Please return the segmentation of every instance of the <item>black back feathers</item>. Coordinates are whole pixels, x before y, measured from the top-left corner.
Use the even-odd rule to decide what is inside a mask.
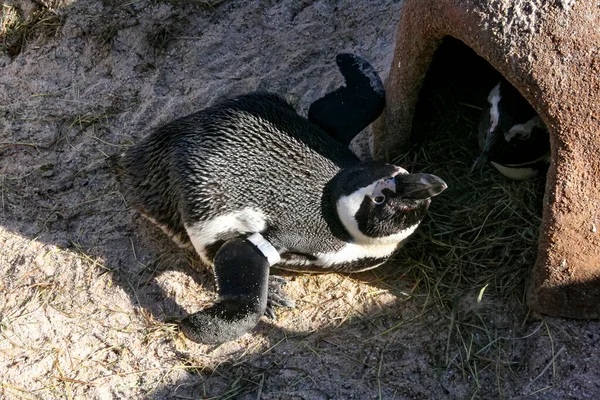
[[[337,54],[336,62],[341,73],[345,79],[345,85],[317,100],[310,107],[308,113],[308,119],[323,129],[331,136],[345,145],[349,145],[352,139],[380,115],[385,105],[385,92],[383,84],[375,69],[364,59],[356,55],[345,53]]]

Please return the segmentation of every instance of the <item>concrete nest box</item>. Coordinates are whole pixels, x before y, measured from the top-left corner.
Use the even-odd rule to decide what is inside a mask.
[[[528,297],[529,306],[540,313],[573,318],[600,318],[600,3],[596,0],[404,0],[393,61],[386,85],[386,109],[374,126],[374,151],[377,158],[388,159],[407,150],[413,117],[421,86],[436,51],[446,37],[456,38],[474,51],[517,88],[543,119],[550,131],[551,163],[547,177],[537,259],[532,269]]]

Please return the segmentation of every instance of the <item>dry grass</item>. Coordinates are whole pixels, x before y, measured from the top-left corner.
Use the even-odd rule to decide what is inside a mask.
[[[20,54],[29,42],[36,38],[41,37],[50,38],[56,34],[62,23],[61,17],[54,11],[44,6],[40,6],[36,9],[31,11],[27,17],[18,7],[6,4],[2,4],[2,13],[0,16],[0,53],[4,53],[13,58]]]
[[[409,257],[398,260],[410,271],[415,271],[415,277],[422,282],[431,294],[430,301],[446,306],[454,303],[456,299],[479,290],[489,291],[504,296],[512,296],[522,294],[525,279],[536,255],[538,230],[541,222],[543,179],[525,182],[511,182],[490,167],[481,173],[470,174],[468,161],[473,160],[473,152],[466,146],[458,150],[450,160],[447,156],[448,151],[460,141],[450,136],[445,136],[441,139],[428,143],[414,155],[413,164],[415,170],[427,170],[442,176],[449,185],[449,189],[432,203],[427,224],[428,237],[423,234],[411,242],[409,249],[402,254]]]
[[[483,369],[488,369],[501,376],[504,369],[516,369],[520,365],[513,357],[514,349],[522,338],[517,337],[515,328],[524,323],[528,316],[524,302],[526,280],[537,255],[538,232],[541,221],[544,177],[524,182],[510,181],[489,165],[480,171],[469,172],[479,150],[477,143],[477,125],[485,97],[480,95],[481,88],[473,88],[474,94],[464,95],[464,87],[457,89],[454,82],[443,82],[447,77],[431,78],[425,83],[413,132],[413,141],[418,143],[411,151],[397,158],[395,162],[412,170],[437,174],[445,180],[450,188],[432,202],[426,225],[410,242],[396,259],[403,277],[413,280],[414,292],[424,295],[423,311],[436,310],[442,313],[448,320],[448,335],[444,361],[446,366],[454,365],[479,386],[478,377]]]

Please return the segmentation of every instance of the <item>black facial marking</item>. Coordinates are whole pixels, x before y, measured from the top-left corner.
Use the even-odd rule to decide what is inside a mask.
[[[338,198],[342,196],[346,196],[351,194],[356,190],[370,185],[378,180],[389,177],[397,172],[397,167],[393,165],[377,161],[372,161],[368,162],[362,162],[344,170],[338,176],[338,180],[336,184],[336,189],[334,196]]]
[[[327,183],[324,189],[321,205],[322,213],[324,219],[327,223],[333,235],[337,238],[346,242],[350,241],[353,239],[339,219],[337,215],[337,201],[343,196],[347,196],[359,189],[370,185],[377,180],[388,177],[398,171],[395,166],[376,161],[369,161],[356,164],[343,170]]]
[[[419,224],[424,217],[430,203],[430,199],[420,200],[416,200],[388,197],[387,201],[380,205],[376,204],[366,195],[355,217],[360,231],[367,236],[375,238],[389,236],[408,228]]]

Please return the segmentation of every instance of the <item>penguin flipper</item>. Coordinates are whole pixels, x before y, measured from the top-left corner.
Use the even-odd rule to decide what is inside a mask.
[[[255,327],[261,317],[266,312],[269,281],[269,273],[270,265],[267,258],[260,252],[256,246],[247,240],[233,239],[224,244],[217,253],[214,259],[214,271],[217,283],[218,297],[215,304],[188,316],[181,321],[180,329],[189,339],[199,343],[221,343],[234,340]]]
[[[363,58],[353,54],[343,53],[337,55],[336,62],[341,73],[345,79],[345,85],[329,93],[312,103],[308,112],[308,119],[323,129],[332,137],[345,145],[349,145],[353,138],[371,123],[378,118],[385,106],[385,92],[383,84],[375,69]]]

